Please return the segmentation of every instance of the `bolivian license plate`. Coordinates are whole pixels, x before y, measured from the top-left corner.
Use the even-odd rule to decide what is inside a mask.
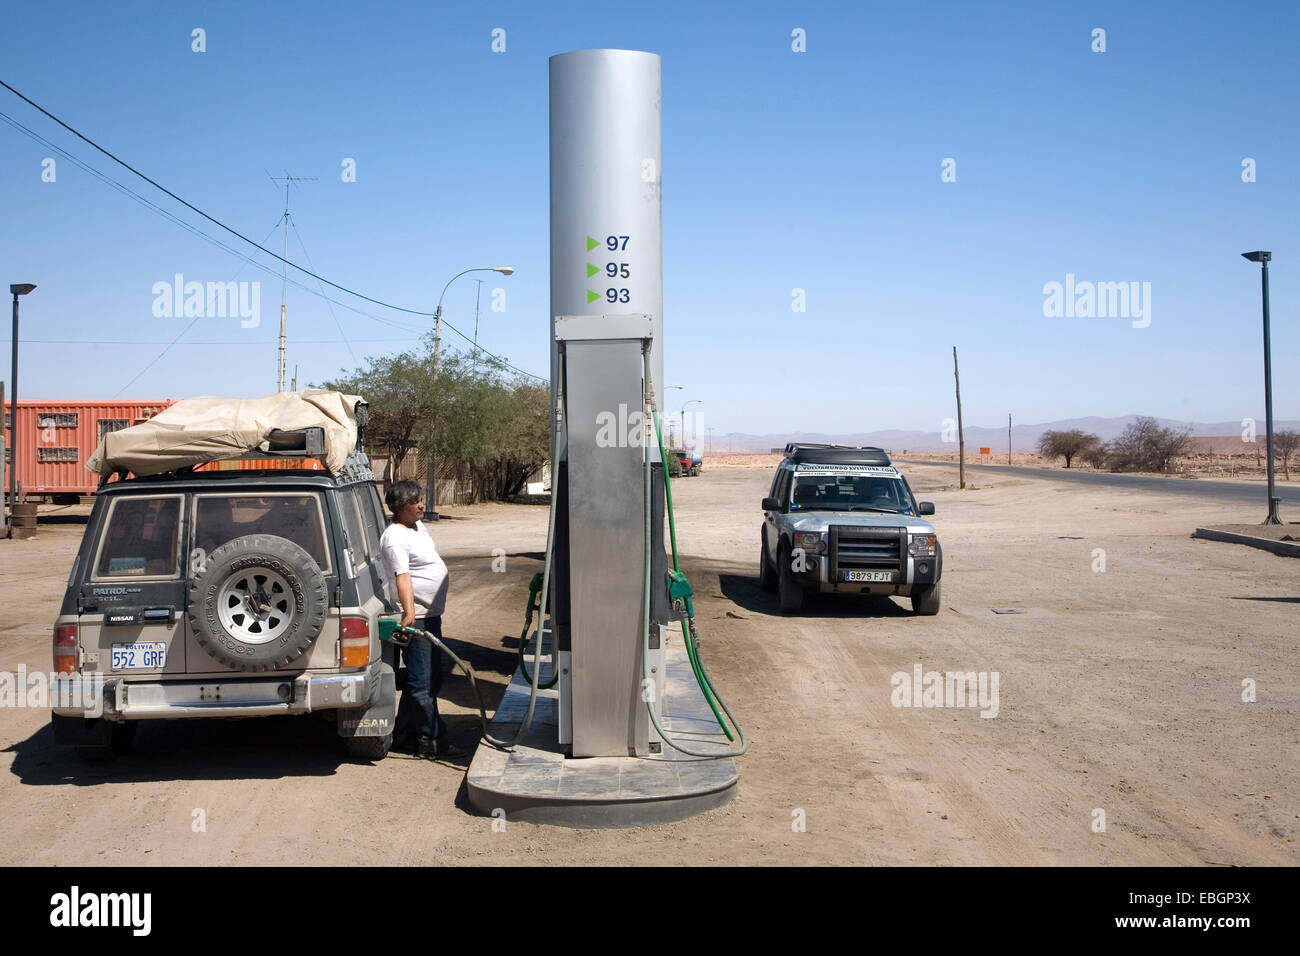
[[[844,580],[847,582],[877,582],[888,583],[893,581],[893,572],[889,571],[878,571],[848,570],[844,572]]]
[[[131,643],[114,643],[111,648],[111,670],[156,669],[163,669],[166,664],[167,646],[166,642],[135,642]]]

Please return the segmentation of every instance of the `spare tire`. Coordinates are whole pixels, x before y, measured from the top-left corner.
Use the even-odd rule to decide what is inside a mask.
[[[213,550],[191,576],[189,591],[189,624],[198,642],[215,661],[242,672],[284,668],[308,650],[323,627],[329,608],[327,583],[318,565],[304,549],[285,538],[264,534],[252,534],[233,539]]]

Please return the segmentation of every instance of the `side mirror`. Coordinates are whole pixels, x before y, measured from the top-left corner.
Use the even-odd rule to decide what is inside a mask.
[[[935,505],[931,502],[927,502],[923,501],[918,503],[918,514],[922,516],[932,515],[935,514]]]
[[[778,499],[774,497],[766,497],[762,499],[762,510],[767,511],[782,511],[781,505]]]

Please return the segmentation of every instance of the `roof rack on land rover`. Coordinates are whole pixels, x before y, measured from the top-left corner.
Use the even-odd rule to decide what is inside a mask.
[[[891,462],[889,456],[883,449],[872,446],[857,447],[844,445],[791,442],[785,446],[785,458],[795,463],[816,462],[814,463],[890,466]]]

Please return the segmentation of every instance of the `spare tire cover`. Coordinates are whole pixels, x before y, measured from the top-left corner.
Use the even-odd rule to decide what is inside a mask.
[[[263,533],[238,537],[213,550],[191,576],[188,605],[190,627],[198,642],[216,662],[241,671],[275,670],[286,666],[306,652],[320,632],[328,613],[328,587],[319,566],[303,548],[284,538]]]

